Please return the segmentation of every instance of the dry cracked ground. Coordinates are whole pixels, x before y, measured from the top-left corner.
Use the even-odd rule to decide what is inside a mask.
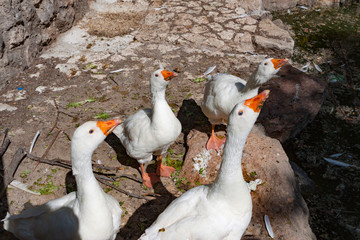
[[[69,138],[77,126],[88,120],[121,117],[135,113],[139,109],[151,106],[149,83],[150,74],[161,64],[167,69],[176,72],[177,77],[170,81],[166,94],[167,100],[173,111],[184,119],[183,125],[190,126],[186,122],[204,127],[204,131],[211,127],[197,106],[201,101],[205,82],[193,81],[211,66],[217,65],[217,72],[239,73],[246,78],[258,62],[266,57],[265,53],[261,54],[252,43],[252,34],[258,31],[258,21],[251,17],[244,15],[245,11],[230,4],[214,3],[207,1],[157,1],[149,2],[144,0],[111,5],[91,3],[91,8],[85,17],[70,30],[59,37],[27,70],[20,74],[0,90],[0,138],[3,138],[5,129],[10,128],[9,135],[11,143],[3,158],[4,166],[8,165],[18,148],[29,149],[36,132],[41,132],[33,150],[33,155],[42,156],[47,159],[59,159],[69,160],[70,150]],[[120,232],[117,239],[136,239],[141,233],[172,200],[182,193],[176,184],[176,179],[165,179],[152,190],[145,189],[141,183],[122,177],[113,184],[135,195],[147,196],[151,201],[130,197],[102,184],[106,192],[114,196],[121,204],[124,213]],[[14,177],[42,195],[35,195],[13,188],[9,188],[1,206],[2,215],[7,209],[14,214],[22,211],[25,205],[37,205],[62,196],[74,187],[70,169],[39,163],[26,157],[19,166]],[[97,149],[93,157],[94,163],[101,163],[109,167],[117,168],[116,175],[125,174],[140,178],[138,163],[128,157],[118,141],[111,137]],[[186,151],[184,131],[170,148],[168,154],[171,164],[175,165],[182,161]],[[12,235],[3,231],[1,239],[13,239]],[[284,51],[273,57],[287,57]],[[259,36],[257,41],[266,41]],[[241,33],[237,32],[240,28],[245,30]]]

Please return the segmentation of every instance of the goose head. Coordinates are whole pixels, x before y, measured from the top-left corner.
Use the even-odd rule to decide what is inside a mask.
[[[268,97],[270,90],[265,90],[254,97],[238,103],[235,106],[230,114],[229,119],[229,126],[228,124],[229,132],[240,132],[247,133],[251,130],[253,125],[254,125],[262,107],[265,101]]]
[[[91,154],[104,140],[108,134],[112,132],[122,121],[119,119],[113,119],[115,120],[103,121],[89,121],[83,124],[77,128],[72,137],[71,144],[71,152],[75,151],[80,154],[87,155]]]
[[[276,75],[283,65],[284,65],[288,62],[288,58],[283,59],[279,59],[270,58],[263,60],[258,66],[256,71],[255,72],[255,79],[258,85],[260,85],[266,82]]]
[[[161,68],[152,73],[151,78],[151,88],[152,92],[155,92],[165,90],[167,85],[168,85],[169,81],[170,80],[174,77],[174,73]]]

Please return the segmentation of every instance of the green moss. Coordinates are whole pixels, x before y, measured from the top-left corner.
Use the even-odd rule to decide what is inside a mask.
[[[173,159],[172,160],[168,154],[165,159],[165,162],[167,166],[169,166],[173,167],[178,171],[180,170],[183,164],[183,161],[181,160]]]
[[[100,113],[96,115],[93,117],[96,119],[106,119],[110,117],[111,116],[107,113]]]
[[[22,178],[27,178],[27,174],[28,174],[32,171],[27,170],[23,172],[20,174],[21,179]]]
[[[39,189],[33,189],[33,187],[29,187],[29,189],[39,193],[42,195],[47,195],[51,194],[55,191],[59,189],[59,187],[54,185],[52,181],[52,180],[47,179],[45,183],[40,183],[41,179],[40,177],[37,182],[36,182],[33,184],[41,188]],[[39,180],[40,178],[40,182]]]

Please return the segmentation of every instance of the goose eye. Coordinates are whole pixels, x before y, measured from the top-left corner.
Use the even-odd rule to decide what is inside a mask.
[[[238,113],[239,116],[243,115],[243,110],[240,110]]]
[[[268,65],[267,61],[266,63],[265,61],[264,65]]]
[[[159,75],[160,74],[155,74],[155,77],[158,77]]]
[[[90,132],[89,133],[91,134],[95,131],[92,129],[88,131]]]

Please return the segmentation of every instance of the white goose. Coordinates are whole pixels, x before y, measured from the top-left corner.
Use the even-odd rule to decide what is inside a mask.
[[[114,240],[120,227],[121,215],[122,211],[119,204],[116,199],[104,192],[98,183],[92,171],[91,157],[94,151],[98,146],[106,137],[121,121],[119,120],[111,120],[100,122],[92,121],[84,123],[74,132],[71,143],[71,149],[72,171],[75,176],[77,185],[77,192],[73,192],[60,198],[49,201],[45,204],[28,209],[24,211],[20,214],[11,216],[8,214],[4,220],[4,228],[8,231],[12,232],[17,238],[24,240],[43,240],[47,239],[58,240]]]
[[[170,177],[171,173],[176,170],[172,167],[163,165],[161,155],[165,153],[170,145],[177,139],[181,132],[181,124],[172,111],[165,98],[165,91],[169,81],[175,74],[162,68],[151,74],[152,109],[144,109],[137,112],[125,120],[114,130],[114,134],[119,138],[122,144],[126,149],[127,153],[130,157],[134,158],[140,163],[142,177],[146,186],[151,187],[156,182],[160,181],[158,175],[166,177]],[[151,162],[153,158],[153,154],[157,156],[158,163],[157,173],[147,173],[143,164]]]
[[[222,163],[217,177],[214,183],[210,185],[204,185],[191,189],[175,200],[161,213],[157,219],[145,232],[140,238],[142,240],[158,240],[162,239],[181,240],[185,239],[190,240],[196,239],[207,240],[239,240],[249,224],[252,214],[252,204],[250,192],[243,178],[241,164],[242,153],[247,137],[255,122],[259,114],[261,108],[270,91],[266,90],[253,98],[237,104],[234,108],[229,117],[228,136],[225,144]]]
[[[228,74],[222,73],[208,76],[207,79],[204,96],[201,107],[203,112],[208,118],[212,126],[212,132],[206,146],[208,150],[213,149],[219,150],[222,145],[225,141],[225,139],[221,140],[214,134],[215,125],[227,123],[229,114],[235,105],[239,102],[248,99],[257,95],[259,87],[273,77],[288,60],[289,59],[278,59],[268,58],[261,62],[252,74],[247,82],[241,78]]]

